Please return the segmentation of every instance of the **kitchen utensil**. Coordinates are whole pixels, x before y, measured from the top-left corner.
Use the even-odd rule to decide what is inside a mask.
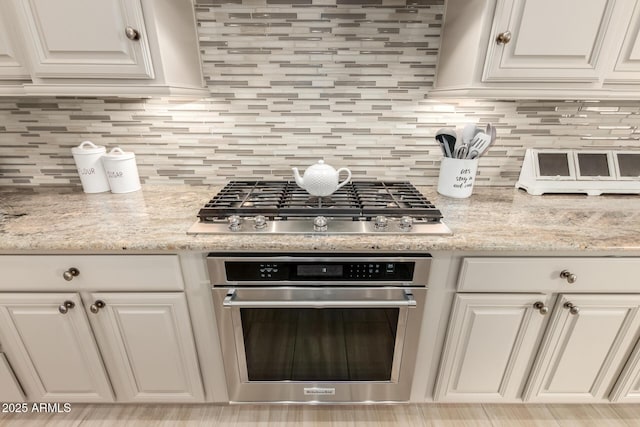
[[[322,197],[328,196],[332,194],[351,180],[351,171],[346,168],[334,169],[331,165],[325,164],[323,160],[319,160],[317,163],[311,166],[306,169],[303,176],[301,177],[297,168],[292,168],[295,180],[298,186],[304,189],[313,196]],[[339,183],[339,174],[344,171],[348,175],[346,179]]]
[[[112,193],[127,193],[140,190],[141,187],[134,153],[130,152],[125,152],[118,147],[116,147],[102,157],[102,160]]]
[[[469,146],[469,150],[466,158],[473,159],[481,156],[488,148],[491,144],[491,138],[487,133],[481,132],[474,137]]]
[[[478,128],[473,124],[468,124],[463,128],[461,140],[456,141],[456,146],[454,150],[454,154],[453,157],[459,159],[464,159],[468,156],[471,142],[476,134]]]
[[[476,132],[478,128],[473,124],[467,124],[463,129],[462,133],[462,137],[463,143],[467,144],[468,145],[476,134]]]
[[[442,128],[437,131],[435,138],[440,144],[444,154],[447,157],[453,157],[453,153],[457,139],[457,135],[454,129],[448,128]]]
[[[435,138],[436,140],[439,144],[444,157],[449,157],[449,154],[446,147],[445,149],[445,147],[447,144],[447,142],[444,136],[442,135],[436,135]]]
[[[496,137],[496,128],[490,123],[488,123],[486,127],[486,129],[485,133],[490,136],[492,143],[495,141]]]
[[[85,193],[97,193],[109,191],[110,187],[101,159],[106,152],[105,146],[98,146],[89,141],[84,141],[77,147],[73,147],[71,150],[79,174],[83,189]]]

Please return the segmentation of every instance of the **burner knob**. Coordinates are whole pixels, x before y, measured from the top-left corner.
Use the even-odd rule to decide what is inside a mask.
[[[264,215],[259,215],[255,217],[254,222],[254,227],[259,230],[267,227],[267,219]]]
[[[386,228],[388,224],[388,219],[384,216],[376,216],[374,220],[374,226],[376,230],[381,230]]]
[[[409,231],[412,228],[413,218],[409,216],[404,216],[400,219],[400,223],[399,225],[401,229],[405,231]]]
[[[239,231],[241,227],[241,219],[238,215],[233,215],[228,218],[229,223],[228,228],[232,231]]]
[[[323,216],[318,216],[313,220],[314,230],[315,231],[327,231],[327,219]]]

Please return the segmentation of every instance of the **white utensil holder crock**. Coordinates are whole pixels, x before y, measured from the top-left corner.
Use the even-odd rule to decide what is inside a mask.
[[[437,191],[442,195],[454,198],[466,198],[471,196],[478,166],[478,159],[461,159],[444,157],[441,162],[439,178]]]
[[[97,193],[109,191],[110,187],[101,159],[106,152],[105,146],[98,146],[89,141],[84,141],[77,147],[73,147],[71,150],[78,172],[84,192],[87,193]]]
[[[136,191],[141,189],[138,171],[135,158],[135,154],[131,152],[125,152],[118,147],[116,147],[102,157],[103,164],[112,193],[127,193]]]

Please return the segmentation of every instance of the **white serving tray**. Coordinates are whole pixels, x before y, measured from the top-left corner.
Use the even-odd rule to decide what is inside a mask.
[[[590,195],[613,194],[640,194],[640,151],[605,150],[527,149],[518,181],[515,186],[524,190],[533,195],[541,195],[547,193],[582,193]]]

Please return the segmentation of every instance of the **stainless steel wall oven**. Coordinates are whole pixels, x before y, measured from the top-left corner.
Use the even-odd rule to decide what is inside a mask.
[[[207,259],[224,362],[229,395],[231,402],[335,402],[408,401],[410,396],[420,330],[427,290],[427,281],[431,259],[428,254],[312,254],[210,254]]]

